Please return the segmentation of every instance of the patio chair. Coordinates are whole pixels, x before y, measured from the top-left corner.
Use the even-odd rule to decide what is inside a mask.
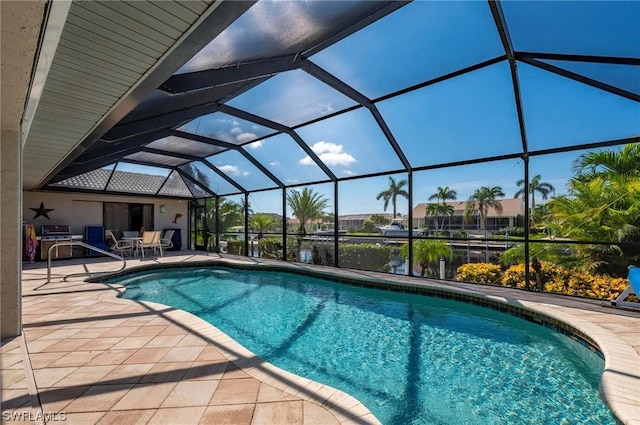
[[[123,237],[126,238],[134,238],[139,236],[139,233],[136,231],[123,231]]]
[[[635,295],[636,297],[640,297],[640,267],[632,265],[627,269],[629,269],[628,278],[630,282],[629,286],[613,301],[611,303],[612,305],[617,306],[629,307],[636,308],[640,308],[640,303],[634,302],[628,302],[624,300],[630,295]]]
[[[144,231],[142,237],[138,243],[138,245],[141,249],[142,253],[142,259],[145,255],[144,253],[145,249],[150,248],[154,249],[154,254],[156,254],[158,249],[160,252],[160,256],[164,256],[163,255],[162,247],[160,243],[160,231]]]
[[[163,238],[160,239],[160,244],[163,250],[167,250],[172,248],[173,247],[173,243],[172,239],[174,235],[175,231],[176,230],[166,230]]]
[[[111,239],[112,243],[109,249],[112,251],[117,253],[122,256],[131,255],[134,248],[134,241],[130,240],[119,240],[114,233],[110,230],[108,230],[108,235]]]

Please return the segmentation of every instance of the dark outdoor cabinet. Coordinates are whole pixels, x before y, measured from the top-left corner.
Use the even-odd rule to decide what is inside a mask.
[[[104,226],[87,226],[85,229],[85,243],[106,251],[107,247],[105,241]],[[103,254],[89,249],[85,249],[85,256],[102,256]]]

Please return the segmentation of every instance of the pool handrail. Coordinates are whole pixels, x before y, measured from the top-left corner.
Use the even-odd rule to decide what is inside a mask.
[[[126,261],[123,257],[108,251],[96,247],[80,241],[61,241],[53,244],[48,248],[47,263],[47,279],[45,283],[37,288],[38,289],[51,282],[51,271],[52,249],[59,246],[81,246],[85,248],[111,257],[123,261],[123,264],[121,268],[115,271],[103,272],[90,272],[74,273],[64,276],[62,280],[66,282],[69,277],[86,276],[108,274],[121,271],[126,268]]]

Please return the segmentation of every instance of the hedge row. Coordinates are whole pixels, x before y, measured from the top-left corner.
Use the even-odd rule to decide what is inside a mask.
[[[542,281],[546,292],[563,294],[608,300],[613,300],[628,286],[629,280],[622,278],[615,278],[605,275],[592,275],[562,267],[549,262],[541,262]],[[525,277],[525,264],[514,265],[504,270],[498,265],[486,263],[468,263],[457,268],[457,280],[475,283],[498,284],[511,287],[526,288]],[[531,266],[529,288],[534,288],[536,284],[533,269]]]

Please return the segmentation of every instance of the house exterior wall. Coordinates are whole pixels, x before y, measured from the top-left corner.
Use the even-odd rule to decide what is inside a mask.
[[[456,201],[447,203],[454,208],[453,215],[444,217],[440,216],[436,217],[429,215],[425,217],[426,203],[421,203],[415,206],[413,210],[413,228],[424,228],[434,230],[436,226],[434,221],[438,219],[438,226],[442,227],[442,220],[444,219],[444,229],[447,230],[476,230],[480,227],[476,217],[471,217],[468,222],[465,222],[463,216],[466,203],[462,201]],[[505,227],[512,227],[516,226],[518,215],[524,215],[524,207],[521,199],[505,199],[501,201],[504,210],[502,214],[497,214],[491,207],[486,222],[486,229],[490,231],[495,231]]]
[[[181,228],[182,247],[187,247],[188,200],[161,199],[139,196],[128,196],[100,194],[99,195],[78,193],[52,192],[39,192],[24,191],[23,196],[23,224],[33,224],[39,236],[42,225],[70,225],[72,234],[83,235],[86,226],[103,226],[103,202],[110,202],[154,204],[154,222],[155,230],[162,230],[166,228]],[[55,209],[48,214],[50,219],[43,217],[33,218],[37,214],[29,208],[39,208],[41,201],[47,209]],[[177,224],[172,223],[176,214],[182,214],[182,218],[178,219]],[[165,213],[160,212],[160,205],[165,205],[166,209]]]

